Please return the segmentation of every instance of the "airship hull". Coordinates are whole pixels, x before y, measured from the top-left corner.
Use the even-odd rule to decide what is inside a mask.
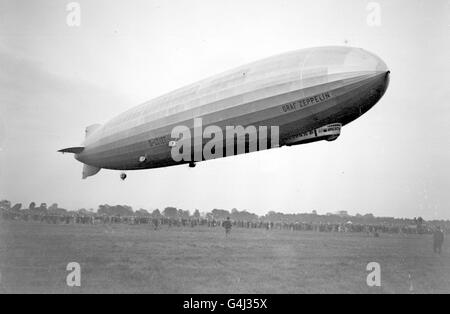
[[[255,62],[193,84],[162,96],[128,111],[92,131],[86,138],[83,151],[75,155],[78,160],[95,167],[122,170],[129,170],[162,167],[184,163],[174,161],[171,155],[172,131],[175,127],[182,125],[194,131],[194,118],[201,118],[204,128],[211,125],[218,126],[225,132],[226,126],[279,126],[279,145],[283,146],[289,138],[331,123],[347,124],[357,118],[371,108],[384,94],[389,82],[389,72],[383,61],[374,55],[361,49],[346,47],[323,47],[296,51]],[[201,139],[204,144],[209,139]]]

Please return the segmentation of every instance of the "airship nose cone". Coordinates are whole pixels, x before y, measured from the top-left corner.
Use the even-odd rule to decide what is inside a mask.
[[[379,83],[379,88],[381,92],[379,96],[381,98],[387,90],[390,80],[390,72],[385,62],[379,57],[373,53],[363,49],[359,48],[352,48],[348,53],[345,60],[343,68],[344,68],[346,72],[355,72],[372,73],[376,76]]]
[[[348,71],[357,71],[380,72],[387,72],[388,68],[385,62],[381,58],[374,54],[370,52],[363,49],[357,48],[351,48],[348,52],[343,64],[344,68]]]
[[[364,74],[378,72],[387,72],[388,68],[385,62],[378,56],[364,49],[354,47],[338,46],[330,46],[328,47],[314,48],[303,63],[303,68],[306,73],[310,69],[322,68],[327,70],[328,75],[342,75],[355,73],[356,74]]]
[[[389,85],[390,79],[390,72],[388,69],[387,72],[385,74],[383,87],[384,91],[383,89],[383,96],[386,91]]]

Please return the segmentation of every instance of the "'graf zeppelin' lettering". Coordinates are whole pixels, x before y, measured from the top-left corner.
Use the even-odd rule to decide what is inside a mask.
[[[163,137],[159,137],[148,140],[150,147],[159,146],[169,142],[168,136],[161,136]]]
[[[282,105],[282,111],[285,112],[293,111],[315,104],[320,103],[330,98],[331,98],[331,96],[329,92],[325,92],[318,95],[313,96],[299,100],[286,104]]]

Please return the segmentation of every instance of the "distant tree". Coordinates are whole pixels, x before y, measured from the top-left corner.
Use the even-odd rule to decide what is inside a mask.
[[[245,210],[241,211],[239,211],[235,209],[236,210],[232,210],[231,217],[234,220],[249,221],[253,221],[258,219],[259,217],[255,214],[249,212]]]
[[[102,205],[99,205],[97,212],[98,214],[103,215],[111,215],[110,205],[106,204]],[[87,212],[84,208],[82,209]]]
[[[56,208],[48,209],[48,213],[54,214],[57,215],[64,215],[68,213],[68,211],[66,209],[57,207]]]
[[[163,215],[167,218],[173,219],[177,218],[178,213],[177,208],[173,207],[166,207],[163,212]]]
[[[214,219],[219,220],[223,220],[230,216],[230,212],[226,210],[220,209],[213,209],[211,212],[212,215]]]
[[[190,213],[187,209],[186,211],[181,209],[178,209],[177,216],[179,218],[185,219],[189,219],[190,217]]]
[[[197,219],[201,217],[201,215],[198,209],[196,209],[193,214],[193,217]]]
[[[6,210],[10,210],[11,208],[11,202],[7,200],[4,200],[0,201],[0,208]]]
[[[58,209],[58,205],[57,203],[53,203],[48,209],[50,211],[56,211]]]
[[[43,211],[47,211],[47,204],[45,203],[41,203],[39,209],[39,210],[45,212]]]
[[[315,210],[313,210],[312,213],[313,215],[317,215],[317,211]]]
[[[337,215],[341,217],[345,217],[349,216],[348,212],[344,210],[339,210],[341,211],[337,211],[336,214]]]
[[[122,205],[121,207],[121,211],[125,214],[123,215],[133,215],[134,213],[132,207],[127,205]]]
[[[90,215],[90,212],[84,208],[80,208],[82,209],[78,209],[76,212],[81,215]]]
[[[35,202],[31,202],[29,205],[29,210],[33,211],[34,210],[36,209],[36,205]]]
[[[278,213],[274,211],[269,211],[266,215],[262,217],[264,219],[262,220],[271,221],[286,221],[285,215],[281,213]]]
[[[151,214],[153,218],[161,218],[162,216],[159,210],[160,209],[156,209],[151,213],[153,214]]]
[[[97,211],[100,215],[117,216],[130,216],[134,215],[134,213],[132,209],[132,207],[125,205],[119,205],[111,206],[106,204],[104,205],[99,205],[98,211]]]
[[[423,231],[423,227],[424,219],[422,217],[418,217],[417,220],[417,226],[419,234],[422,234],[424,230]]]
[[[11,209],[14,211],[20,211],[22,208],[22,203],[18,203],[14,205]]]
[[[135,212],[136,216],[142,217],[146,217],[150,216],[150,214],[147,210],[140,208],[142,209],[140,209]]]
[[[373,219],[375,218],[373,214],[369,213],[367,214],[366,214],[362,217],[365,219],[370,219],[368,220]]]
[[[127,205],[116,205],[111,207],[113,209],[113,213],[114,213],[118,216],[132,216],[134,213],[131,207]]]

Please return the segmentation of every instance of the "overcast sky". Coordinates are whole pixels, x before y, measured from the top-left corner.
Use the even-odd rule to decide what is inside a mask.
[[[316,210],[320,213],[347,210],[351,213],[371,213],[384,216],[438,218],[450,219],[450,177],[449,2],[444,0],[379,1],[381,26],[373,25],[376,6],[363,0],[327,1],[274,0],[270,1],[166,1],[78,1],[81,9],[80,27],[68,27],[66,6],[70,1],[41,0],[37,1],[0,0],[0,197],[27,205],[32,201],[58,204],[66,209],[95,208],[100,204],[125,204],[150,210],[171,205],[187,210],[209,211],[213,208],[248,210],[261,215],[271,210],[289,213]],[[87,125],[104,122],[132,106],[187,84],[245,63],[286,51],[324,45],[349,45],[364,48],[380,56],[391,70],[391,81],[387,92],[378,104],[362,117],[343,128],[340,138],[334,142],[321,142],[205,162],[192,169],[185,166],[129,172],[127,181],[121,182],[118,171],[103,170],[96,176],[81,181],[82,165],[70,156],[56,153],[57,149],[80,145]]]

